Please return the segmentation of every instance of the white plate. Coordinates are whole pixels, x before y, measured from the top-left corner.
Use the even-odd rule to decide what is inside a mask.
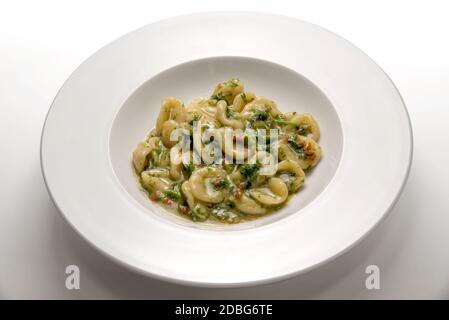
[[[383,71],[366,55],[344,39],[317,26],[294,19],[266,14],[223,12],[177,17],[146,26],[119,39],[94,54],[75,71],[60,90],[49,112],[42,135],[41,154],[42,168],[50,194],[67,221],[88,241],[104,253],[126,266],[145,274],[172,281],[207,286],[229,286],[255,284],[288,277],[317,266],[339,255],[363,238],[386,214],[397,199],[408,175],[412,152],[411,128],[406,109],[397,90]],[[322,128],[323,159],[306,180],[306,187],[280,212],[254,222],[233,226],[214,226],[193,223],[162,211],[151,203],[139,190],[132,174],[131,153],[136,144],[154,124],[163,96],[175,96],[185,101],[201,95],[209,95],[215,84],[232,76],[240,77],[248,89],[276,100],[282,111],[311,112]]]

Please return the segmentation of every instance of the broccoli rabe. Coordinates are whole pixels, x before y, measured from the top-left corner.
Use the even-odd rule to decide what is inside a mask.
[[[259,172],[259,170],[261,166],[259,162],[254,163],[256,164],[244,164],[240,166],[239,170],[242,175],[247,179],[245,180],[252,180],[256,178]]]
[[[182,163],[184,164],[183,165],[184,169],[187,175],[187,177],[191,177],[190,176],[193,172],[195,170],[195,166],[192,161],[187,164]]]

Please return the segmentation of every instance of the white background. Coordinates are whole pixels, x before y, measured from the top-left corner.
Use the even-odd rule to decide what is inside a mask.
[[[442,298],[449,299],[449,52],[449,5],[443,1],[297,1],[263,0],[191,1],[0,1],[0,294],[0,298],[252,298]],[[72,71],[91,54],[114,39],[143,25],[174,15],[211,10],[250,10],[289,15],[314,23],[338,33],[366,52],[389,74],[401,93],[409,110],[414,132],[415,151],[411,173],[403,194],[388,218],[354,249],[325,266],[296,278],[260,287],[233,289],[208,289],[179,286],[143,277],[116,265],[93,249],[75,234],[63,220],[49,198],[40,172],[39,155],[40,134],[45,116],[54,96]],[[65,288],[65,267],[70,264],[79,265],[81,272],[81,290],[70,291]],[[379,265],[381,272],[381,290],[365,289],[365,267],[371,264]]]

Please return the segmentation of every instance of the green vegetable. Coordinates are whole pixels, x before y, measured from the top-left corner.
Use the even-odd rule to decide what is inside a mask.
[[[173,200],[177,200],[176,201],[181,199],[181,195],[180,192],[173,190],[164,190],[163,193],[165,196]]]
[[[280,119],[276,119],[275,122],[280,125],[290,125],[295,127],[299,127],[299,124],[297,122],[293,121],[286,120]]]
[[[225,100],[226,101],[228,105],[232,104],[233,100],[232,102],[233,97],[232,93],[228,93],[224,94],[223,92],[219,92],[215,94],[214,94],[209,98],[212,100],[216,100],[217,102],[221,100]]]
[[[223,100],[227,101],[226,97],[230,97],[233,95],[231,94],[224,94],[221,92],[218,93],[211,96],[211,99],[216,100]]]
[[[190,162],[188,163],[190,164],[185,164],[183,163],[184,170],[185,170],[187,175],[188,175],[189,178],[190,176],[193,172],[195,170],[195,166],[192,161]]]
[[[261,166],[259,162],[254,163],[256,164],[244,164],[240,166],[239,170],[242,175],[249,181],[250,181],[257,177],[259,170]]]
[[[207,220],[209,216],[209,212],[201,208],[197,205],[192,211],[191,218],[193,221],[203,221]]]
[[[269,119],[269,113],[265,111],[261,111],[259,110],[255,112],[253,117],[251,118],[250,122],[253,123],[260,121],[265,121]]]
[[[233,118],[235,114],[234,110],[230,109],[232,108],[227,107],[226,110],[226,116],[229,118]]]
[[[151,151],[151,157],[153,165],[157,167],[158,165],[159,155],[159,151],[161,150],[157,149],[155,149]]]
[[[261,128],[268,129],[271,127],[273,119],[271,115],[268,110],[271,108],[268,106],[264,108],[266,109],[264,110],[257,110],[249,120],[249,125],[253,128]]]

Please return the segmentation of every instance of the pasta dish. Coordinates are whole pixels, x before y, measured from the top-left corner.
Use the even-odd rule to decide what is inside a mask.
[[[180,100],[171,97],[163,99],[161,109],[155,126],[143,141],[139,143],[133,153],[133,164],[140,186],[152,201],[158,202],[167,209],[197,222],[206,220],[227,223],[235,223],[251,220],[275,212],[287,203],[290,197],[300,191],[305,181],[306,173],[317,165],[321,157],[321,149],[318,143],[320,136],[320,129],[314,118],[309,113],[282,113],[275,102],[269,99],[244,90],[244,84],[238,79],[231,79],[218,84],[209,98],[197,98],[185,106]]]

